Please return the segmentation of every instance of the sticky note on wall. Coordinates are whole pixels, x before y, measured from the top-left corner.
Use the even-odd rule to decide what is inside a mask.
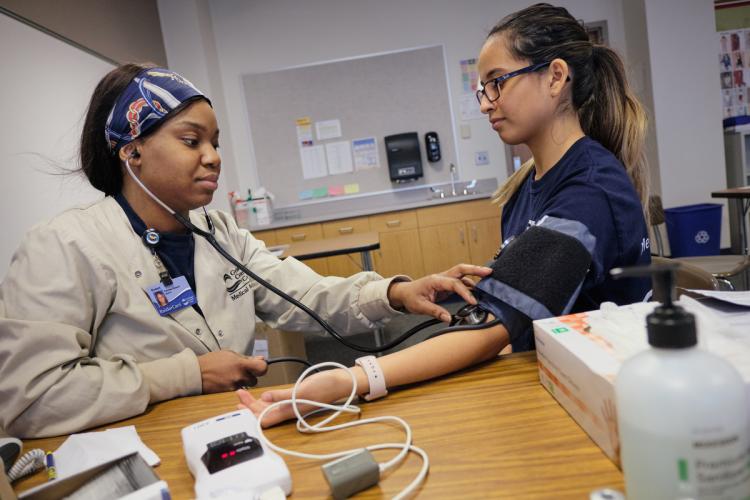
[[[359,185],[358,183],[354,183],[352,184],[348,184],[344,186],[344,190],[345,194],[354,194],[359,193],[360,189],[359,190]]]
[[[327,187],[323,187],[321,188],[317,188],[312,190],[313,196],[313,198],[323,198],[328,196],[328,189]]]
[[[330,186],[328,189],[328,195],[331,196],[336,196],[343,195],[344,193],[344,186]]]
[[[299,193],[299,199],[302,200],[308,200],[313,198],[313,190],[307,190]]]

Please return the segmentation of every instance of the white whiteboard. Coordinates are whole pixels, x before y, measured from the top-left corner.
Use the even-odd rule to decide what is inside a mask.
[[[0,241],[0,281],[4,278],[13,253],[27,230],[35,224],[56,214],[69,207],[89,202],[101,197],[101,193],[93,189],[84,178],[77,175],[52,175],[60,170],[56,165],[69,169],[78,168],[77,153],[83,120],[90,97],[96,84],[114,66],[107,62],[12,18],[0,13],[0,66],[2,73],[0,80],[0,158],[0,207],[2,230]]]

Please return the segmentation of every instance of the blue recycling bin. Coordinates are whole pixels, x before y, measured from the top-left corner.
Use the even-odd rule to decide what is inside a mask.
[[[671,257],[718,255],[720,251],[720,241],[722,210],[722,204],[704,203],[664,209],[665,214],[667,231],[671,252]]]

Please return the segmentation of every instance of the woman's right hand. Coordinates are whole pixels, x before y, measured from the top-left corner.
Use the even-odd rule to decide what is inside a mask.
[[[341,369],[333,369],[311,375],[301,383],[297,392],[297,399],[306,399],[326,403],[332,403],[349,396],[352,387],[350,375]],[[291,398],[292,388],[266,391],[257,399],[245,389],[236,390],[240,402],[237,407],[241,409],[249,408],[257,418],[262,411],[273,403]],[[291,404],[286,404],[269,411],[265,416],[262,422],[262,427],[270,427],[286,420],[295,418]],[[300,413],[304,414],[316,408],[308,405],[299,405]]]
[[[202,380],[202,390],[204,394],[230,391],[246,386],[253,386],[257,384],[257,377],[265,374],[268,366],[263,356],[245,356],[229,350],[221,350],[198,356]]]

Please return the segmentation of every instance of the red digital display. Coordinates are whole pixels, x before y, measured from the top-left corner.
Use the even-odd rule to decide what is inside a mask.
[[[210,473],[213,474],[220,471],[241,463],[260,457],[263,453],[263,449],[259,441],[243,432],[208,443],[206,452],[202,455],[201,459]]]

